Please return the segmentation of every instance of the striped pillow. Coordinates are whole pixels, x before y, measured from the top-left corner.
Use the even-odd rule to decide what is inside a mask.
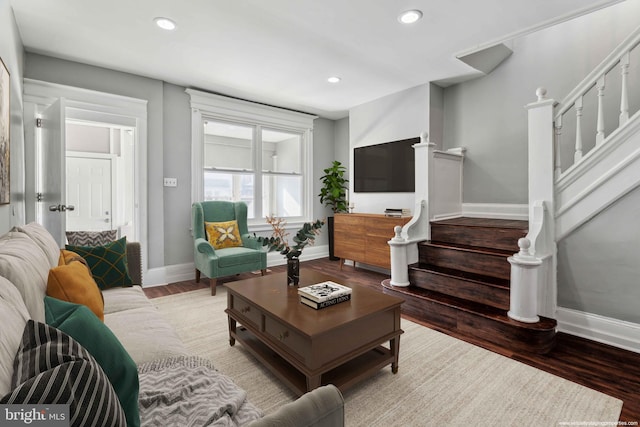
[[[45,324],[29,320],[24,331],[21,345],[14,361],[14,372],[12,382],[14,389],[0,400],[0,404],[69,404],[70,426],[126,426],[126,418],[115,392],[104,373],[96,361],[80,344],[64,333]]]
[[[67,231],[66,236],[69,244],[77,246],[103,246],[117,239],[117,230],[108,230],[104,231]]]

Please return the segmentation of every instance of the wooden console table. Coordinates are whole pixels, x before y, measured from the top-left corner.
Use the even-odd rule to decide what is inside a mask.
[[[391,269],[389,240],[394,237],[394,226],[404,226],[412,217],[389,217],[379,214],[354,213],[344,214],[334,214],[334,256],[341,258],[340,267],[342,268],[345,259],[351,260],[363,263],[388,269]]]

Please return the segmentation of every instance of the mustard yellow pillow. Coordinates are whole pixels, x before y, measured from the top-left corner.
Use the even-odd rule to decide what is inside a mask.
[[[60,249],[60,255],[58,265],[66,265],[73,261],[79,261],[81,262],[88,267],[87,263],[86,262],[82,256],[74,252],[64,249]]]
[[[215,249],[219,249],[242,246],[242,240],[239,233],[237,221],[233,220],[234,221],[220,222],[205,222],[205,227],[209,242]]]
[[[60,265],[49,270],[47,289],[47,295],[54,298],[70,302],[87,306],[101,321],[104,321],[104,303],[101,292],[90,271],[81,261],[72,261],[67,264]]]

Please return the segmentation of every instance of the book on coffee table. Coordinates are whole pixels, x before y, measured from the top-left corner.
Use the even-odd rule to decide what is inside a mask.
[[[351,294],[347,294],[328,300],[322,302],[318,302],[314,301],[308,299],[303,296],[300,296],[300,302],[311,307],[315,309],[319,309],[329,307],[338,304],[342,302],[349,301],[351,298]]]
[[[338,297],[351,294],[352,289],[346,286],[330,281],[327,281],[304,287],[298,288],[298,294],[308,300],[317,302],[319,303],[334,299]]]

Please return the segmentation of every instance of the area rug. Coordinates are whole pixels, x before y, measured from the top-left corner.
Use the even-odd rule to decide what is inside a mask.
[[[364,426],[433,426],[456,425],[491,426],[550,426],[573,425],[617,424],[622,406],[622,401],[553,375],[409,321],[402,318],[402,329],[406,332],[401,336],[399,370],[394,376],[389,367],[344,393],[345,401],[346,427]],[[216,368],[233,378],[238,385],[247,391],[249,401],[269,414],[285,403],[295,400],[296,396],[254,358],[238,343],[231,348],[228,339],[228,322],[224,312],[227,300],[225,287],[219,287],[216,296],[212,297],[208,288],[151,300],[175,328],[190,351],[199,356],[210,359]]]

